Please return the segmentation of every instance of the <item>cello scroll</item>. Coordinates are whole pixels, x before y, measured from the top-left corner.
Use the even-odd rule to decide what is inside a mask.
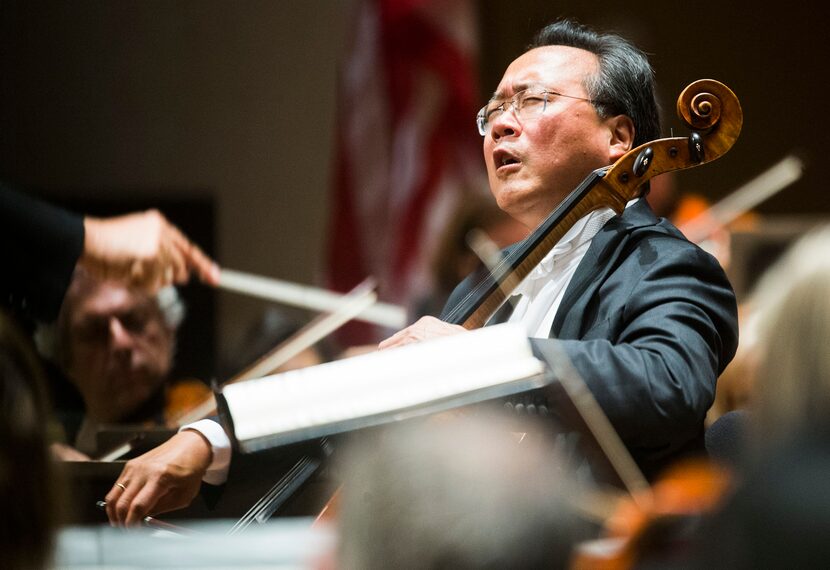
[[[740,133],[743,120],[742,110],[737,97],[727,86],[715,80],[703,79],[694,82],[685,88],[678,97],[677,106],[678,117],[693,131],[690,137],[677,137],[654,140],[643,144],[625,154],[609,169],[599,184],[619,195],[619,199],[608,205],[616,210],[636,196],[639,188],[653,177],[667,172],[695,167],[712,161],[722,156],[733,146]]]

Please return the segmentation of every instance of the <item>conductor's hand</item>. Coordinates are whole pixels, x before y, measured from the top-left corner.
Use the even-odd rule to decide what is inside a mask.
[[[378,348],[382,350],[414,343],[419,342],[433,338],[452,335],[464,332],[468,330],[459,325],[450,324],[433,317],[427,316],[421,318],[413,324],[401,330],[379,344]]]
[[[121,280],[151,292],[169,284],[187,282],[191,272],[195,272],[203,282],[213,285],[219,284],[219,267],[190,241],[156,209],[110,218],[99,218],[85,217],[84,222],[85,236],[83,253],[78,263],[95,276],[104,279],[112,278]]]
[[[192,430],[186,430],[179,433],[162,445],[132,460],[128,461],[119,478],[105,498],[107,515],[112,525],[125,526],[138,524],[145,516],[187,507],[198,494],[202,479],[212,460],[212,451],[209,443],[200,433]]]

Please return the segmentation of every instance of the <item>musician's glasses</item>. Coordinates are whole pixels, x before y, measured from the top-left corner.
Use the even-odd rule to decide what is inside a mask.
[[[548,102],[557,96],[596,103],[602,103],[588,98],[568,95],[540,87],[530,87],[514,94],[510,99],[500,100],[492,100],[479,110],[476,119],[479,134],[484,137],[491,131],[492,123],[510,108],[520,122],[534,119],[543,113],[546,109]]]

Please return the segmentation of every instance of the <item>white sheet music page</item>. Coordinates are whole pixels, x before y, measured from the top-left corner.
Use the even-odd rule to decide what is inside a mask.
[[[222,391],[234,426],[234,435],[243,450],[248,451],[270,447],[455,407],[534,388],[545,384],[542,363],[533,356],[526,334],[517,324],[503,324],[456,335],[382,351],[230,385]]]

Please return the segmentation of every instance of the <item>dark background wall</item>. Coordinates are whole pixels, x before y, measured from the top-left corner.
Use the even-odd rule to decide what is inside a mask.
[[[212,252],[224,266],[311,284],[319,272],[327,216],[337,67],[348,23],[350,2],[339,0],[222,1],[218,0],[76,1],[0,1],[0,173],[52,199],[156,204],[159,200],[210,202],[214,218]],[[484,0],[479,2],[481,101],[495,88],[503,70],[540,26],[558,16],[571,16],[594,26],[619,30],[649,52],[658,77],[666,127],[681,128],[672,111],[679,91],[695,78],[712,77],[727,83],[740,97],[745,115],[743,134],[734,149],[721,161],[677,176],[679,190],[699,192],[715,201],[794,149],[809,159],[810,167],[801,182],[758,208],[764,214],[828,214],[830,207],[821,175],[829,122],[824,113],[829,63],[823,12],[818,2],[780,4],[663,2]],[[262,304],[221,292],[207,310],[218,334],[206,362],[218,351],[231,351]]]

